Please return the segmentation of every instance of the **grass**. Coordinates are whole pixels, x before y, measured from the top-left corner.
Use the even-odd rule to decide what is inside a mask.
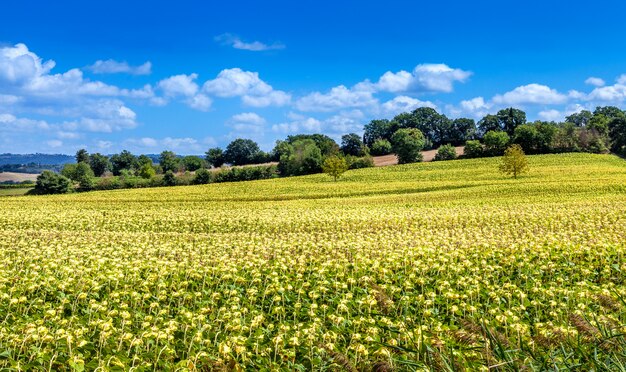
[[[209,370],[246,368],[253,370],[392,370],[529,369],[624,370],[626,319],[626,161],[610,155],[564,154],[529,157],[530,173],[515,180],[497,173],[498,159],[477,159],[407,165],[349,171],[337,182],[324,175],[247,182],[0,199],[0,369],[68,369]]]
[[[5,196],[19,196],[27,194],[29,191],[33,189],[33,187],[15,187],[13,188],[0,188],[0,197]]]

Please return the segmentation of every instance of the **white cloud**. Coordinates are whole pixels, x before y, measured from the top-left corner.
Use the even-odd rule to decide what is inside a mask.
[[[262,135],[265,129],[266,120],[262,117],[255,113],[251,112],[247,112],[234,115],[231,118],[226,124],[234,130],[228,136],[237,136],[249,134],[258,135]]]
[[[231,46],[236,49],[252,51],[260,51],[275,50],[284,49],[285,45],[281,43],[277,43],[267,44],[257,41],[249,42],[245,42],[241,40],[238,36],[227,33],[214,37],[216,41],[222,43],[220,44]]]
[[[547,86],[534,83],[518,87],[502,95],[498,95],[494,96],[493,101],[498,104],[517,105],[529,103],[532,104],[562,104],[566,102],[568,98],[566,95],[560,93],[554,89],[552,89]]]
[[[285,92],[278,90],[274,90],[272,86],[260,79],[257,72],[244,71],[239,68],[223,69],[215,79],[205,82],[202,89],[205,93],[219,97],[241,97],[244,104],[255,107],[278,106],[282,106],[287,104],[291,101],[291,96]]]
[[[420,107],[429,107],[437,109],[437,106],[433,103],[429,101],[421,101],[421,100],[406,96],[397,96],[392,99],[383,103],[382,106],[383,111],[388,115],[394,116],[400,113],[412,111]]]
[[[626,74],[622,74],[616,79],[617,83],[622,85],[626,85]]]
[[[111,148],[113,144],[111,141],[107,141],[101,140],[96,142],[96,146],[101,149],[103,150]]]
[[[180,154],[189,154],[198,153],[203,150],[202,144],[196,139],[188,137],[179,138],[167,137],[161,139],[157,139],[150,137],[145,137],[141,138],[129,138],[122,142],[124,148],[128,148],[134,152],[145,152],[166,150],[170,150]],[[108,141],[100,141],[105,143],[105,145],[109,145]],[[101,147],[104,148],[108,148],[111,146]]]
[[[586,98],[588,100],[594,101],[611,102],[616,103],[624,101],[626,98],[626,85],[618,83],[614,85],[595,88]]]
[[[212,104],[212,99],[207,96],[203,94],[197,94],[187,100],[187,104],[192,108],[196,109],[200,111],[208,111]]]
[[[596,77],[589,77],[589,78],[585,80],[585,84],[591,85],[593,86],[600,87],[605,85],[605,81],[603,79]]]
[[[194,96],[198,91],[199,87],[194,81],[199,76],[194,73],[189,75],[182,74],[169,77],[160,81],[157,85],[164,93],[166,96],[171,97],[185,96],[188,97]]]
[[[325,93],[315,92],[301,98],[296,103],[296,107],[301,111],[315,111],[324,112],[342,109],[357,108],[372,107],[378,105],[378,100],[374,98],[371,91],[356,89],[349,89],[343,85],[332,88],[329,92]]]
[[[58,148],[62,146],[63,146],[63,142],[59,140],[50,140],[45,143],[51,148]]]
[[[272,131],[279,133],[285,134],[306,133],[319,133],[322,129],[322,123],[317,119],[308,117],[310,118],[303,118],[298,120],[294,120],[290,122],[279,123],[272,126]]]
[[[395,93],[402,92],[415,92],[419,93],[426,92],[434,93],[439,92],[452,92],[454,83],[466,81],[472,73],[459,69],[454,69],[444,64],[421,64],[416,66],[411,73],[403,70],[395,73],[389,71],[382,75],[374,86],[377,90]]]
[[[98,60],[92,65],[87,68],[96,74],[106,74],[125,73],[135,75],[147,75],[151,74],[152,63],[148,61],[141,65],[135,66],[131,66],[125,61],[120,62],[112,59],[106,60]]]
[[[554,109],[549,109],[551,110],[545,110],[538,113],[539,118],[545,121],[558,121],[564,118],[563,114],[559,111]]]

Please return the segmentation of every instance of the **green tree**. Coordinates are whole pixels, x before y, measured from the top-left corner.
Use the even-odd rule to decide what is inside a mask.
[[[340,149],[339,146],[333,139],[326,135],[320,134],[300,134],[298,135],[291,135],[287,137],[286,142],[293,145],[297,141],[309,139],[314,141],[315,145],[319,148],[323,156],[328,156],[333,155],[338,153]]]
[[[88,163],[84,162],[79,162],[76,166],[74,174],[74,178],[71,179],[79,183],[79,190],[85,191],[93,189],[95,183],[94,180],[95,175]]]
[[[164,173],[169,171],[173,172],[177,172],[180,166],[180,161],[174,152],[170,151],[163,151],[159,157],[159,163]]]
[[[391,144],[388,140],[380,138],[378,139],[372,143],[371,148],[371,154],[376,156],[387,155],[391,153],[392,151],[392,146]]]
[[[521,146],[521,147],[525,153],[537,153],[537,146],[539,139],[539,133],[534,125],[528,124],[524,124],[515,128],[514,134],[512,142]]]
[[[438,113],[435,109],[428,107],[420,107],[409,113],[403,113],[396,116],[390,123],[391,129],[394,134],[398,129],[409,128],[414,128],[420,130],[427,141],[425,141],[424,146],[437,146],[446,141],[452,126],[451,121],[444,115]]]
[[[446,144],[439,147],[437,153],[434,158],[435,161],[449,160],[453,160],[457,158],[456,150],[455,147],[450,144]]]
[[[483,145],[477,140],[468,140],[470,141],[466,141],[464,149],[464,156],[468,158],[478,158],[484,156],[484,152]]]
[[[137,168],[137,158],[133,154],[126,150],[123,150],[120,154],[116,154],[111,157],[110,162],[111,160],[113,174],[117,176],[120,175],[122,170],[132,171]]]
[[[425,141],[426,143],[424,136],[420,130],[415,128],[404,128],[396,131],[392,136],[391,141],[393,149],[397,156],[400,164],[416,162],[420,161],[423,159],[421,152],[424,147]]]
[[[465,118],[456,118],[451,123],[451,129],[446,138],[451,144],[456,145],[460,145],[464,143],[468,140],[474,139],[476,135],[476,124],[473,119]]]
[[[527,160],[523,150],[520,145],[515,144],[506,149],[499,168],[501,172],[508,175],[512,175],[515,179],[519,175],[528,172],[529,168]]]
[[[614,152],[623,156],[626,156],[626,117],[618,117],[613,119],[609,123],[609,133],[611,141],[611,150]]]
[[[37,178],[35,188],[35,192],[41,194],[62,194],[70,192],[72,188],[70,179],[64,176],[60,175],[48,170],[44,170]]]
[[[485,151],[487,155],[494,156],[498,156],[503,154],[508,145],[510,141],[510,137],[506,132],[500,131],[488,131],[483,138],[483,141],[485,145]]]
[[[194,172],[204,167],[205,165],[204,160],[197,156],[186,156],[182,158],[182,163],[186,171]]]
[[[216,147],[214,148],[210,148],[205,154],[205,159],[209,165],[214,166],[212,167],[218,168],[220,167],[225,163],[223,151],[221,148]]]
[[[590,111],[586,110],[585,110],[580,111],[580,112],[572,114],[566,117],[566,122],[571,123],[578,127],[584,127],[588,125],[593,115]]]
[[[71,180],[76,180],[76,171],[78,163],[67,163],[69,164],[65,164],[61,170],[60,174],[65,177]]]
[[[153,161],[152,158],[146,155],[142,154],[137,157],[137,168],[141,169],[140,168],[147,164],[152,166],[153,165]]]
[[[331,156],[326,158],[323,164],[322,168],[323,172],[327,174],[332,177],[336,181],[344,173],[348,170],[348,165],[346,161],[343,157],[335,156]]]
[[[148,179],[149,179],[153,178],[156,174],[156,170],[155,170],[153,165],[152,164],[144,163],[139,169],[138,174],[141,178]]]
[[[359,156],[363,156],[367,154],[367,149],[360,136],[354,133],[350,133],[342,136],[342,143],[341,148],[342,152],[346,155]]]
[[[285,176],[299,175],[319,173],[322,169],[322,154],[320,150],[312,139],[304,139],[296,141],[292,144],[287,144],[283,149],[284,153],[280,156],[279,169],[280,173]]]
[[[481,138],[488,132],[493,131],[501,131],[502,129],[499,119],[496,115],[489,114],[479,120],[477,124]]]
[[[76,162],[79,163],[83,162],[85,163],[89,163],[90,157],[88,152],[84,149],[81,149],[76,152]]]
[[[90,155],[89,159],[90,159],[89,163],[96,177],[100,177],[111,168],[111,163],[107,157],[99,153],[95,153]]]
[[[364,128],[364,132],[363,141],[366,145],[371,147],[376,140],[382,139],[389,140],[393,132],[391,132],[391,124],[389,120],[385,119],[381,119],[379,120],[371,120]]]
[[[496,115],[498,118],[499,125],[502,130],[506,132],[510,136],[512,136],[516,127],[526,123],[526,114],[524,111],[510,107],[505,109],[500,110]]]
[[[257,157],[260,149],[257,143],[249,139],[244,139],[238,138],[233,141],[228,145],[224,154],[224,158],[225,162],[234,165],[240,165],[253,164]]]

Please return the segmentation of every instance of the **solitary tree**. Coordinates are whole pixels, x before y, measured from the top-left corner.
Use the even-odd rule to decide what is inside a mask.
[[[335,182],[348,168],[348,165],[345,159],[341,157],[335,156],[331,156],[326,158],[322,167],[323,172],[333,177]]]
[[[425,143],[425,137],[419,129],[411,128],[404,128],[396,131],[391,138],[393,149],[397,156],[400,164],[410,163],[420,161],[422,160],[422,156],[421,151],[424,147]]]
[[[499,168],[501,172],[502,172],[508,175],[512,175],[515,179],[520,174],[528,172],[529,166],[525,155],[523,150],[519,144],[515,144],[506,149]]]
[[[258,144],[252,140],[248,139],[243,139],[239,138],[234,140],[228,145],[224,154],[224,158],[225,162],[234,165],[240,165],[253,164],[260,151]]]

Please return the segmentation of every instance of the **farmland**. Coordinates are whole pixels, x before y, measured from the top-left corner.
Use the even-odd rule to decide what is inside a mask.
[[[349,171],[336,183],[325,174],[247,182],[0,199],[0,368],[18,370],[130,370],[218,370],[222,369],[347,370],[478,370],[496,366],[501,370],[576,368],[624,370],[626,357],[626,161],[611,155],[563,154],[530,156],[530,173],[515,180],[497,173],[498,158],[413,164]]]

